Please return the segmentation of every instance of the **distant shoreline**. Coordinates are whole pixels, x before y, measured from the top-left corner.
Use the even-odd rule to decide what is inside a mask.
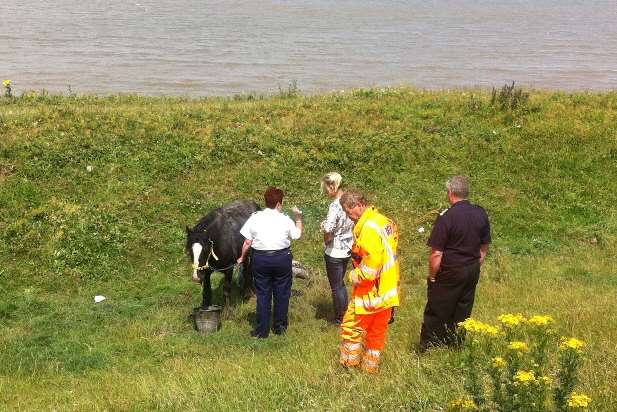
[[[437,87],[420,87],[404,83],[392,86],[357,87],[325,90],[303,90],[299,87],[288,86],[277,90],[260,92],[254,91],[244,91],[235,93],[219,94],[208,94],[174,93],[164,94],[133,92],[100,92],[88,91],[83,93],[72,89],[66,91],[42,89],[13,89],[13,96],[18,97],[29,95],[64,97],[98,97],[102,98],[118,96],[127,97],[160,98],[172,98],[193,100],[222,98],[241,99],[264,99],[284,95],[295,95],[309,97],[334,94],[342,94],[363,91],[372,91],[395,90],[403,89],[408,90],[423,91],[431,93],[453,93],[466,92],[489,93],[494,89],[498,90],[507,85],[511,85],[512,81],[490,86],[465,86],[441,88]],[[617,85],[613,88],[603,89],[597,88],[565,89],[546,87],[530,87],[514,82],[515,86],[529,92],[550,93],[581,94],[600,94],[617,92]]]

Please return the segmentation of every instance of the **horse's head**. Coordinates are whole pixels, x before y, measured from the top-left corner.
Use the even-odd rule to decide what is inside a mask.
[[[200,230],[193,230],[186,226],[187,238],[185,249],[193,265],[193,279],[197,281],[198,279],[197,272],[198,268],[206,266],[212,248],[212,244],[207,232]]]

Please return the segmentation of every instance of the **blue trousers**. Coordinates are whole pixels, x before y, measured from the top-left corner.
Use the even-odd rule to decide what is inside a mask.
[[[334,321],[339,324],[341,323],[348,306],[348,296],[346,287],[344,281],[346,269],[350,258],[335,258],[324,254],[326,270],[332,293],[332,298],[335,316]]]
[[[275,333],[284,333],[288,326],[288,311],[292,282],[292,254],[289,249],[266,254],[253,251],[251,260],[257,298],[256,313],[257,322],[255,330],[256,335],[264,338],[269,335],[270,325],[270,315],[273,300],[273,317],[272,328]]]

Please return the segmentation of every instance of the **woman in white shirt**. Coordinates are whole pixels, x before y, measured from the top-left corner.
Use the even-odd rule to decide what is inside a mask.
[[[267,338],[270,330],[270,314],[273,300],[274,305],[273,312],[272,332],[278,335],[284,334],[288,326],[288,309],[292,283],[292,266],[291,241],[300,238],[303,228],[302,213],[298,208],[294,207],[295,222],[282,212],[283,196],[283,190],[273,187],[268,187],[264,196],[267,209],[253,213],[239,231],[245,238],[238,264],[244,260],[249,249],[251,249],[251,264],[257,297],[256,310],[257,323],[255,329],[251,332],[251,336],[259,338]]]
[[[324,176],[321,183],[322,190],[332,201],[329,207],[326,219],[322,222],[321,227],[324,233],[324,240],[325,248],[324,255],[326,270],[332,293],[332,297],[335,315],[335,323],[340,324],[347,309],[348,303],[347,290],[344,283],[344,279],[350,256],[353,239],[352,231],[354,224],[347,216],[341,206],[339,200],[342,194],[341,184],[343,179],[339,173],[331,172]]]

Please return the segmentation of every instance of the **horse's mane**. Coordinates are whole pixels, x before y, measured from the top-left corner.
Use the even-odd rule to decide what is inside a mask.
[[[205,216],[196,224],[192,230],[194,232],[202,232],[206,230],[221,214],[221,209],[219,208],[210,212]]]
[[[192,231],[195,232],[203,232],[221,217],[225,218],[220,221],[225,221],[229,218],[235,218],[241,215],[245,212],[248,203],[244,201],[235,201],[222,207],[213,210],[201,219],[194,227]],[[260,210],[259,206],[253,202],[252,203],[256,210]]]

